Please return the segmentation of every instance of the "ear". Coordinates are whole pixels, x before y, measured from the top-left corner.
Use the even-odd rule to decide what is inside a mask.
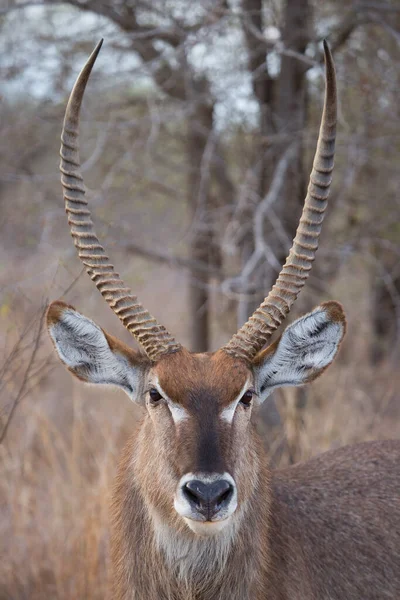
[[[279,339],[256,356],[254,360],[254,367],[257,391],[262,401],[271,393],[274,388],[284,386],[298,386],[309,382],[319,377],[335,358],[346,329],[346,320],[342,306],[336,302],[326,302],[317,307],[310,313],[300,318],[289,325]]]
[[[47,323],[48,331],[59,357],[71,373],[84,382],[95,384],[106,384],[120,387],[133,399],[140,397],[146,372],[150,365],[147,359],[104,331],[92,321],[76,311],[73,307],[57,300],[50,305],[47,312]]]

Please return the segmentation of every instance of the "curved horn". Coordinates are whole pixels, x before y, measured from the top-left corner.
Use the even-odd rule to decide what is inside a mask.
[[[80,171],[79,144],[79,123],[80,109],[86,85],[103,41],[102,39],[92,53],[79,75],[70,96],[65,115],[61,139],[60,161],[61,180],[70,231],[79,256],[85,267],[87,272],[113,311],[141,345],[151,360],[158,360],[162,355],[176,351],[181,348],[168,331],[155,320],[126,286],[111,263],[95,232],[85,193],[83,178]]]
[[[318,241],[326,208],[334,162],[337,105],[335,69],[331,53],[325,40],[324,43],[326,76],[325,99],[316,152],[302,214],[290,252],[274,286],[263,302],[250,318],[222,349],[230,354],[250,362],[287,316],[301,289],[309,276],[318,246]]]

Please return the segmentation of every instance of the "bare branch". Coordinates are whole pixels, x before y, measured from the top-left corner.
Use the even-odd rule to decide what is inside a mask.
[[[275,270],[279,271],[281,266],[271,247],[265,242],[264,229],[264,218],[278,198],[285,182],[285,176],[291,161],[294,157],[297,150],[297,143],[293,143],[286,150],[280,160],[275,170],[268,193],[260,203],[255,211],[253,219],[253,232],[255,244],[254,250],[244,265],[239,276],[232,277],[226,280],[222,283],[222,290],[228,295],[234,294],[244,295],[247,299],[249,289],[253,290],[249,284],[251,276],[255,273],[256,269],[264,258],[271,266]],[[238,326],[241,326],[248,317],[247,313],[242,313],[239,309],[238,314]]]
[[[248,63],[249,69],[252,75],[254,94],[260,105],[268,104],[271,99],[271,90],[270,86],[266,84],[270,79],[267,67],[267,54],[269,47],[265,38],[262,33],[263,29],[262,14],[262,0],[243,0],[242,5],[243,10],[242,25],[247,47],[248,55]]]
[[[380,12],[400,12],[400,6],[398,5],[381,2],[363,1],[356,2],[356,7],[360,9],[372,10]]]
[[[135,244],[131,242],[121,245],[121,246],[126,252],[134,254],[153,261],[160,264],[166,264],[172,267],[176,267],[194,270],[207,274],[221,280],[223,279],[223,274],[220,268],[206,262],[190,259],[183,258],[162,252],[158,252],[152,249],[146,249],[140,244]]]
[[[31,354],[20,385],[19,390],[14,399],[10,410],[7,416],[2,430],[0,434],[0,446],[4,441],[8,430],[16,410],[22,399],[28,382],[31,376],[31,372],[39,349],[44,320],[47,307],[47,300],[44,307],[41,310],[36,333],[34,338],[34,342]]]
[[[5,15],[13,11],[18,10],[23,10],[30,7],[35,6],[41,6],[45,3],[41,0],[29,0],[31,1],[16,3],[10,3],[6,6],[2,8],[0,8],[0,17]]]

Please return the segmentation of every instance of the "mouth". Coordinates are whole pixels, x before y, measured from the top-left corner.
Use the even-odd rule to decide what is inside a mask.
[[[188,517],[184,517],[183,519],[188,527],[196,534],[203,537],[210,537],[215,535],[219,533],[228,526],[231,520],[231,515],[226,518],[213,521],[208,521],[193,519]]]

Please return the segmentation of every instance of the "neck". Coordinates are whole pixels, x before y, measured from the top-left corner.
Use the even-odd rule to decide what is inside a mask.
[[[168,574],[168,583],[173,582],[173,588],[179,589],[179,595],[174,591],[173,598],[204,600],[248,600],[258,598],[256,594],[256,584],[265,569],[265,564],[260,564],[260,556],[265,559],[267,546],[268,510],[262,515],[253,513],[248,505],[237,510],[230,524],[222,531],[214,536],[206,537],[197,536],[184,525],[183,529],[172,526],[166,521],[161,519],[155,514],[151,515],[153,545],[153,564],[163,563]]]
[[[208,588],[211,583],[222,577],[233,554],[233,549],[242,535],[241,515],[235,515],[235,519],[221,532],[209,537],[202,537],[195,534],[184,525],[184,529],[174,527],[153,513],[152,520],[155,550],[160,554],[168,569],[182,585],[189,588],[194,586],[197,590],[200,586]]]
[[[193,533],[177,515],[160,510],[141,493],[139,478],[135,472],[135,441],[127,446],[118,477],[113,506],[114,512],[113,559],[116,574],[116,600],[168,600],[257,600],[265,597],[258,594],[258,585],[267,578],[269,507],[268,471],[261,455],[255,491],[235,512],[230,523],[221,532],[209,537],[202,537]]]

